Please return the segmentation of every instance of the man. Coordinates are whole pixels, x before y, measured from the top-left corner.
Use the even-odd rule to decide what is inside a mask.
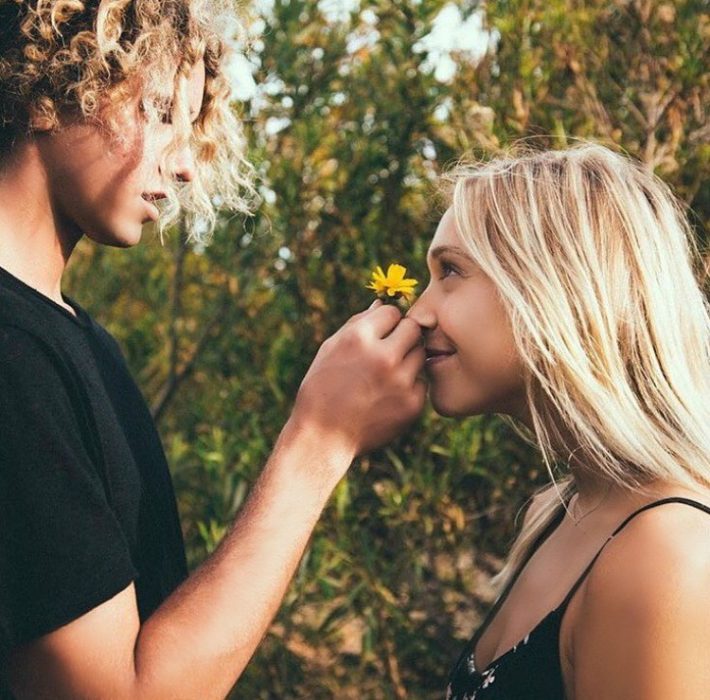
[[[417,377],[424,360],[419,327],[391,307],[377,304],[353,318],[322,346],[303,382],[292,413],[245,507],[213,555],[188,577],[170,476],[154,425],[114,340],[74,301],[61,294],[61,276],[78,240],[86,235],[98,244],[125,247],[138,243],[143,223],[159,219],[154,200],[186,198],[188,215],[202,214],[215,193],[237,209],[249,180],[237,124],[228,108],[218,10],[213,3],[182,0],[2,0],[0,14],[0,357],[0,633],[3,647],[1,693],[15,698],[223,698],[237,680],[276,611],[323,506],[354,457],[391,439],[421,411],[425,391]]]

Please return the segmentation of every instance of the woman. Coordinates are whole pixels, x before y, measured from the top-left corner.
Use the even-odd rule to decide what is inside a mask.
[[[553,483],[535,497],[498,580],[499,598],[454,667],[447,691],[448,700],[539,699],[609,700],[706,699],[710,682],[710,598],[710,314],[693,268],[697,253],[687,221],[667,187],[639,165],[598,145],[582,145],[569,150],[502,157],[480,167],[461,167],[451,175],[450,205],[439,225],[427,256],[432,281],[408,314],[424,329],[431,400],[437,412],[453,417],[493,412],[511,415],[539,445]],[[556,466],[569,467],[556,480]]]
[[[0,1],[0,588],[0,698],[223,698],[240,675],[276,611],[323,506],[355,455],[388,441],[421,411],[425,393],[417,378],[424,361],[420,328],[391,307],[375,306],[352,319],[323,346],[302,385],[293,411],[248,501],[213,555],[188,577],[181,529],[166,459],[151,416],[113,338],[75,302],[61,293],[62,274],[77,242],[85,236],[100,244],[125,247],[138,243],[144,223],[157,220],[164,229],[182,207],[189,229],[198,218],[209,231],[215,217],[211,202],[217,197],[232,209],[246,210],[252,189],[239,124],[230,110],[224,63],[225,40],[221,33],[232,15],[215,0],[4,0]],[[168,200],[162,217],[154,205],[157,199]]]

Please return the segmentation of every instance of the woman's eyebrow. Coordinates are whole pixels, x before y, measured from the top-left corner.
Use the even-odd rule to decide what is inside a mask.
[[[430,259],[435,260],[446,254],[455,254],[468,260],[472,261],[471,256],[463,249],[457,246],[446,245],[442,245],[434,248],[429,251],[429,255]]]

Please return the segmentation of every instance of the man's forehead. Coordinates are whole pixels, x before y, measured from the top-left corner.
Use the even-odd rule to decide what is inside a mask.
[[[193,114],[199,113],[202,105],[206,80],[205,71],[205,65],[202,59],[193,66],[187,79],[187,94],[191,112]]]
[[[205,70],[204,61],[201,60],[191,68],[189,73],[178,81],[177,89],[168,81],[158,84],[148,83],[144,88],[148,98],[158,103],[168,105],[173,103],[178,90],[182,93],[181,97],[186,99],[192,114],[197,114],[201,110],[205,86]]]

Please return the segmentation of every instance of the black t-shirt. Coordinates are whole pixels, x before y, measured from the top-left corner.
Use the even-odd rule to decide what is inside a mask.
[[[144,399],[132,379],[116,341],[73,300],[65,298],[77,316],[0,268],[0,670],[7,651],[66,624],[107,600],[135,581],[140,621],[144,621],[187,575],[185,552],[172,483],[161,442]],[[10,697],[0,672],[0,697]]]

